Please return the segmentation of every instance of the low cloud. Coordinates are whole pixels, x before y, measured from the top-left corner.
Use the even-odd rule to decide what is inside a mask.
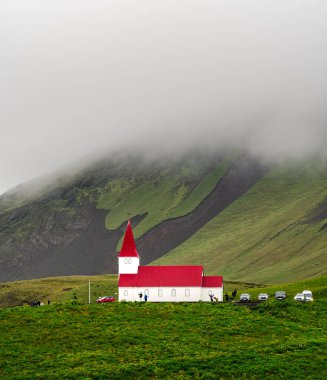
[[[179,154],[195,148],[205,150],[232,148],[241,149],[266,160],[276,160],[282,157],[303,158],[315,155],[326,156],[327,62],[327,5],[325,1],[290,0],[286,1],[207,1],[92,1],[78,0],[53,2],[4,0],[0,5],[1,88],[0,95],[2,110],[0,117],[1,132],[0,149],[0,193],[17,184],[52,171],[86,156],[98,156],[115,151],[142,151],[151,154]]]

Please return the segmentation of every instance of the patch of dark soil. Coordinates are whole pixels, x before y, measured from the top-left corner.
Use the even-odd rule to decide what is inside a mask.
[[[231,281],[224,281],[224,284],[231,284],[238,285],[243,287],[252,288],[259,288],[268,286],[268,285],[260,283],[247,282]]]
[[[319,204],[307,219],[305,222],[310,224],[317,223],[325,219],[327,219],[327,198],[320,204]],[[325,228],[326,226],[327,225],[323,226],[321,230]]]
[[[319,231],[327,230],[327,223],[325,224],[321,227]]]
[[[189,238],[198,230],[246,192],[267,172],[268,168],[263,166],[253,159],[244,159],[244,157],[238,159],[221,179],[213,190],[198,206],[195,210],[185,216],[165,221],[155,227],[137,241],[137,247],[142,259],[142,264],[145,265],[150,263],[181,244]]]
[[[62,292],[65,292],[70,290],[74,288],[69,288],[71,287],[62,289]]]
[[[56,276],[81,275],[93,275],[107,273],[117,273],[117,258],[116,247],[125,230],[126,223],[114,231],[109,231],[105,229],[105,223],[106,211],[96,210],[94,205],[89,207],[88,211],[88,215],[91,221],[85,229],[80,235],[67,245],[59,245],[51,244],[32,253],[28,251],[21,255],[22,260],[24,260],[23,265],[7,265],[5,262],[1,264],[0,277],[1,281],[9,281]],[[136,225],[142,218],[142,216],[132,218],[132,224]]]

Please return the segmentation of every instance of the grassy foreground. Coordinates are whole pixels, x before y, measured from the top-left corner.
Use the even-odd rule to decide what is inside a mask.
[[[326,359],[326,322],[327,292],[326,277],[305,283],[284,285],[285,289],[303,290],[302,285],[314,291],[315,302],[311,303],[297,303],[290,298],[284,302],[268,301],[252,308],[236,306],[232,303],[215,304],[205,303],[186,304],[118,303],[98,305],[67,301],[38,308],[24,307],[0,309],[0,378],[9,379],[126,379],[170,378],[187,379],[193,378],[214,379],[325,379],[327,374]]]

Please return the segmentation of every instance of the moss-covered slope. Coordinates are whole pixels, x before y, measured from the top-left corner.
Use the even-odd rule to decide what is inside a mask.
[[[206,269],[207,273],[220,273],[229,279],[234,279],[239,281],[280,282],[317,276],[326,274],[327,268],[327,230],[326,226],[327,192],[327,170],[313,170],[309,167],[279,167],[272,170],[245,194],[208,223],[183,244],[179,246],[168,254],[153,263],[158,264],[176,264],[185,263],[204,264]]]
[[[70,275],[91,275],[107,273],[117,273],[117,255],[126,221],[131,218],[143,264],[203,264],[207,274],[221,273],[228,280],[259,282],[280,282],[317,276],[326,273],[327,229],[326,225],[327,209],[327,169],[313,170],[309,164],[305,167],[292,165],[273,167],[262,165],[255,160],[244,157],[205,156],[193,154],[178,160],[146,161],[138,157],[118,157],[99,162],[82,171],[50,184],[38,192],[34,190],[32,194],[13,192],[0,197],[0,281]]]

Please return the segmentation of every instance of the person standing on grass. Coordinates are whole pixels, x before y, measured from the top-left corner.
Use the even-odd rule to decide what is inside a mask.
[[[146,293],[144,296],[144,301],[147,302],[148,296]]]

